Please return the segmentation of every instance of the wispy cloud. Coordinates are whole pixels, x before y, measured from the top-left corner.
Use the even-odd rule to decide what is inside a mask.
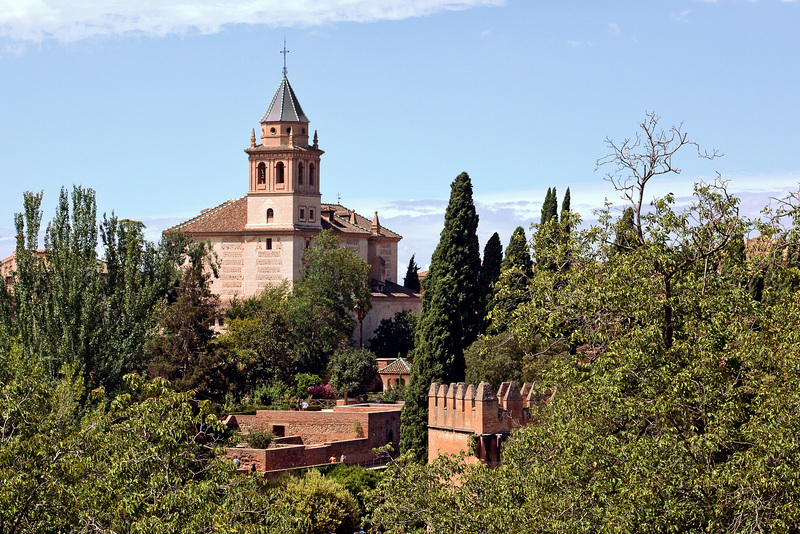
[[[609,23],[608,26],[610,32],[617,36],[621,35],[620,34],[620,30],[619,27],[617,23]]]
[[[688,21],[688,17],[691,12],[691,9],[687,9],[680,12],[672,12],[671,17],[675,20],[681,22],[686,22]]]
[[[446,10],[463,10],[482,6],[503,5],[507,0],[292,0],[245,0],[229,2],[220,2],[216,0],[181,0],[166,2],[159,0],[108,0],[100,2],[93,0],[0,0],[0,35],[19,41],[39,41],[50,38],[62,41],[75,41],[91,37],[136,35],[157,36],[191,33],[216,33],[227,24],[263,24],[275,27],[297,26],[304,27],[341,22],[371,22],[383,20],[398,20],[429,15]]]

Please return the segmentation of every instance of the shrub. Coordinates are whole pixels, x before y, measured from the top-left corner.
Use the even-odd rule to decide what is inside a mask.
[[[327,384],[309,387],[307,392],[312,398],[319,399],[334,399],[337,395],[335,391]]]
[[[303,531],[312,534],[327,534],[331,532],[348,533],[355,529],[358,516],[358,503],[351,493],[335,480],[325,478],[317,470],[312,470],[301,478],[296,478],[289,481],[285,489],[285,500],[291,508],[296,519],[310,521],[310,528]]]
[[[308,389],[314,386],[317,386],[321,384],[322,380],[318,375],[307,373],[298,373],[294,378],[296,385],[296,396],[302,398],[306,397],[308,394]]]
[[[381,400],[385,402],[389,402],[404,401],[406,388],[402,384],[388,389],[384,391],[381,395]]]
[[[272,433],[267,431],[250,431],[245,437],[250,447],[254,449],[264,449],[268,448],[272,441],[274,437]]]
[[[289,392],[290,387],[280,381],[276,381],[260,385],[255,391],[253,396],[256,403],[259,404],[268,406],[282,403],[284,396]]]

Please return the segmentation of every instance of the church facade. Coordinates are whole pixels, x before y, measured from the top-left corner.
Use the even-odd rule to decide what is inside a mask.
[[[420,295],[397,284],[397,248],[402,236],[380,225],[377,212],[369,219],[341,205],[321,202],[321,156],[325,153],[319,148],[316,130],[310,143],[309,122],[284,72],[284,76],[260,124],[259,143],[253,130],[249,149],[245,149],[249,164],[246,196],[202,211],[199,215],[171,228],[166,232],[179,231],[210,242],[220,261],[219,277],[211,280],[211,289],[223,302],[257,295],[270,285],[279,285],[284,279],[292,283],[298,279],[305,249],[312,246],[314,237],[325,229],[341,238],[343,246],[356,252],[370,267],[373,308],[363,320],[364,341],[370,338],[379,321],[403,309],[419,312],[421,308]]]

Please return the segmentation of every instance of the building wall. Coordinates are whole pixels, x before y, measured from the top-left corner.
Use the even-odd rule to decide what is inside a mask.
[[[547,397],[534,393],[532,383],[524,384],[521,393],[515,382],[504,382],[496,395],[490,384],[482,382],[476,387],[462,382],[448,385],[433,382],[429,391],[429,415],[428,426],[429,462],[442,454],[468,453],[467,463],[482,461],[492,466],[499,464],[502,446],[514,429],[520,428],[530,423],[530,407],[547,401]]]
[[[228,458],[240,458],[244,467],[245,462],[255,463],[259,472],[271,471],[325,463],[333,455],[338,457],[345,453],[352,464],[373,460],[375,456],[371,449],[390,444],[397,450],[399,439],[401,405],[353,405],[337,407],[332,411],[280,411],[260,410],[254,415],[241,415],[229,416],[224,422],[230,426],[236,425],[244,433],[251,431],[268,431],[284,435],[274,446],[265,451],[236,447],[227,450]],[[295,445],[285,445],[290,440]]]

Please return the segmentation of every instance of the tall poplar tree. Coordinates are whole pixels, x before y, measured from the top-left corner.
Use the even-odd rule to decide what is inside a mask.
[[[430,269],[425,281],[426,286],[423,295],[423,307],[417,328],[410,384],[402,414],[401,447],[404,451],[414,450],[418,459],[423,460],[427,457],[427,444],[428,392],[431,382],[456,382],[464,380],[465,368],[463,350],[476,339],[480,323],[478,278],[480,265],[480,255],[477,235],[478,217],[473,202],[471,181],[467,173],[461,173],[451,185],[451,194],[439,243],[432,257]]]

